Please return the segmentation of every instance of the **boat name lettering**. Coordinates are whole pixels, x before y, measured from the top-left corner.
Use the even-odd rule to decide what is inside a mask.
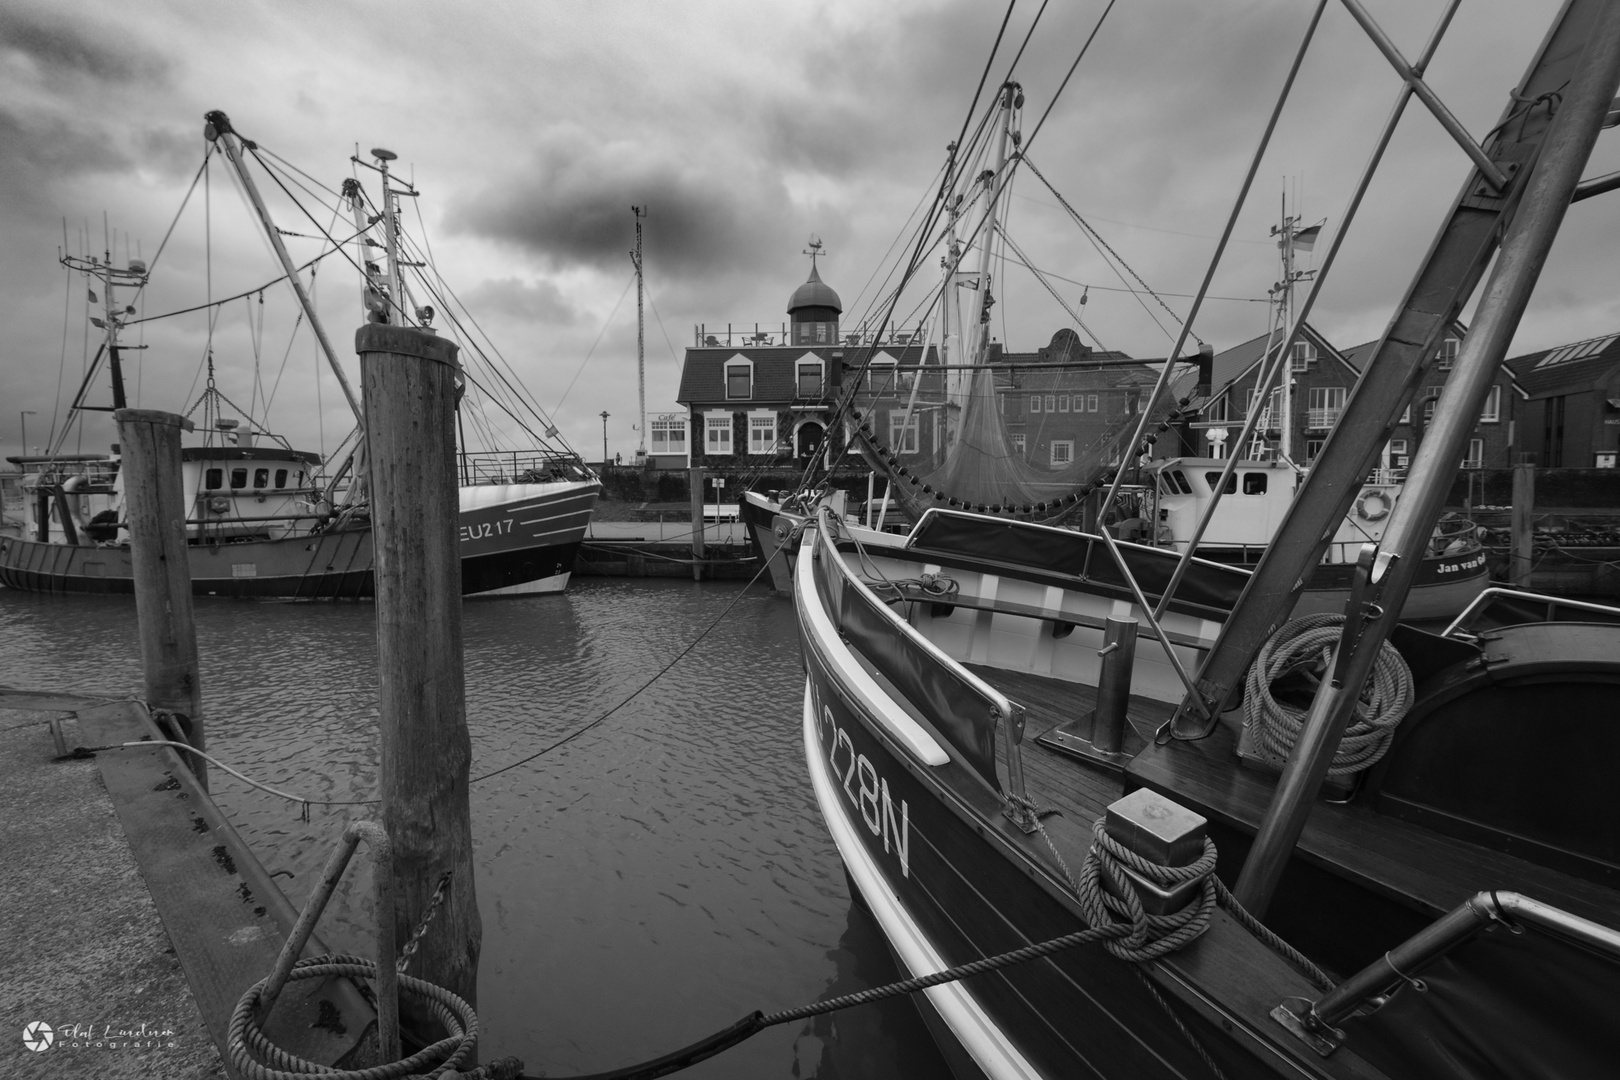
[[[874,764],[863,754],[858,754],[848,733],[838,725],[829,706],[822,706],[812,688],[812,705],[817,711],[819,737],[828,750],[828,760],[836,777],[840,777],[844,793],[874,837],[882,837],[885,852],[896,853],[903,877],[909,877],[909,805],[903,800],[896,801],[891,795],[887,780],[880,777]],[[842,768],[840,762],[841,750],[847,756]]]
[[[492,522],[488,521],[460,526],[460,538],[461,542],[506,534],[512,531],[513,522],[509,519],[503,519]]]
[[[1464,561],[1449,565],[1445,564],[1439,566],[1437,572],[1443,574],[1454,573],[1477,568],[1485,564],[1486,558],[1485,554],[1481,552]]]

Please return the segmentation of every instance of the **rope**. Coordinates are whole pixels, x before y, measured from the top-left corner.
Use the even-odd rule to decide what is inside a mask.
[[[1285,762],[1302,729],[1307,710],[1276,700],[1270,691],[1274,683],[1288,674],[1330,662],[1333,647],[1340,642],[1343,615],[1311,615],[1289,621],[1267,640],[1248,671],[1244,707],[1245,723],[1263,759],[1280,766]],[[1347,777],[1368,768],[1385,754],[1396,726],[1409,710],[1414,696],[1412,672],[1397,650],[1387,641],[1381,643],[1375,665],[1356,703],[1356,717],[1344,732],[1327,776]]]

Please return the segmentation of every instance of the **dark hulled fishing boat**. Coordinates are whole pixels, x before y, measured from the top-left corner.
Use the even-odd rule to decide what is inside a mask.
[[[1619,749],[1620,629],[1612,621],[1526,622],[1429,634],[1396,623],[1495,367],[1500,363],[1620,80],[1620,9],[1572,0],[1557,19],[1477,161],[1337,426],[1252,575],[1160,549],[985,515],[929,510],[907,538],[857,534],[823,511],[806,528],[795,566],[795,598],[807,667],[802,729],[814,793],[851,875],[908,974],[921,974],[1076,934],[1091,939],[1024,963],[925,991],[924,1012],[960,1075],[1004,1077],[1470,1077],[1607,1075],[1620,1055],[1611,1004],[1620,994],[1620,830],[1609,766]],[[1440,340],[1494,258],[1474,322],[1381,540],[1360,550],[1343,619],[1283,624]],[[1388,41],[1356,3],[1346,3],[1382,47]]]

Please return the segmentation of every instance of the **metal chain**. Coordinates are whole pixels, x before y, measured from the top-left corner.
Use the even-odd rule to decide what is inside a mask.
[[[421,940],[441,906],[452,874],[449,870],[442,874],[425,914],[407,942],[403,947],[396,963],[396,971],[402,974],[406,972],[408,966],[419,947]]]

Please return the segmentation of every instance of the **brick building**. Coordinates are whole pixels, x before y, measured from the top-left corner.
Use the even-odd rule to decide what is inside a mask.
[[[1620,334],[1610,334],[1520,356],[1505,361],[1521,395],[1514,420],[1517,451],[1544,468],[1615,468],[1620,457]]]

